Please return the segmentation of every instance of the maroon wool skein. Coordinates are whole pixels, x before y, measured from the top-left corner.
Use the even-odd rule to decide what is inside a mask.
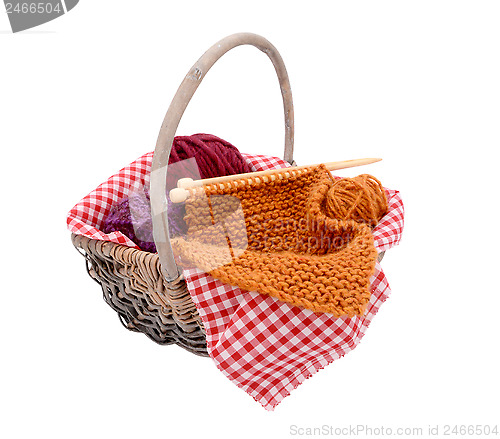
[[[201,179],[252,172],[250,166],[235,146],[224,140],[209,134],[196,134],[191,136],[178,136],[174,139],[168,164],[180,163],[180,165],[169,168],[167,172],[167,190],[175,187],[178,179],[191,176],[196,179],[188,165],[184,166],[180,162],[191,158],[195,159],[199,174]],[[118,230],[133,241],[142,250],[156,253],[156,247],[153,240],[151,212],[150,211],[149,188],[144,188],[144,190],[135,192],[111,208],[102,225],[102,231],[107,234]],[[185,212],[184,204],[173,204],[168,200],[169,231],[171,238],[187,232],[186,225],[183,219]],[[130,211],[130,203],[134,206],[134,222]]]
[[[228,142],[213,135],[205,134],[196,134],[192,136],[179,136],[174,139],[174,145],[171,152],[169,163],[173,163],[195,157],[200,174],[202,179],[242,173],[252,172],[251,168],[242,156],[236,147]]]

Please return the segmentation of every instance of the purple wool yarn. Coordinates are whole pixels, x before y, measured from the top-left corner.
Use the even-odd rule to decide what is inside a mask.
[[[156,248],[153,237],[153,230],[150,203],[149,189],[134,191],[130,195],[117,205],[113,206],[105,220],[102,230],[105,233],[110,233],[116,231],[120,231],[135,243],[142,250],[150,252],[156,252]],[[184,205],[172,203],[168,198],[169,233],[171,237],[178,236],[186,233],[187,229],[186,225],[183,219],[185,212]]]
[[[195,159],[199,174],[201,179],[252,172],[250,166],[237,149],[230,143],[215,136],[207,134],[196,134],[192,136],[179,136],[174,138],[169,164],[181,162],[193,158]],[[108,233],[119,231],[129,238],[142,250],[155,253],[156,249],[153,238],[149,191],[148,187],[132,191],[129,196],[113,207],[103,222],[102,231]],[[174,204],[168,198],[168,213],[170,238],[187,233],[187,228],[184,220],[185,210],[184,204]],[[189,176],[189,168],[181,165],[169,168],[167,185],[168,189],[175,187],[178,179]]]

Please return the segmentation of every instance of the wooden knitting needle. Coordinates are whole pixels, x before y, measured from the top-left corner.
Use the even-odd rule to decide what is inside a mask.
[[[200,187],[206,185],[211,185],[236,180],[243,178],[248,178],[263,177],[263,181],[267,181],[267,176],[273,180],[277,174],[284,173],[287,178],[289,177],[289,171],[304,169],[314,167],[320,165],[304,165],[288,168],[274,169],[249,173],[239,174],[198,180],[194,180],[190,178],[183,178],[178,180],[177,187],[171,190],[169,194],[170,198],[173,203],[180,203],[185,201],[189,195],[188,188]],[[325,167],[330,171],[360,166],[374,163],[383,160],[380,158],[365,158],[324,163]]]

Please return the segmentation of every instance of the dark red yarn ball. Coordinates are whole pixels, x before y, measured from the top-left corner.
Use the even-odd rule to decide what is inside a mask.
[[[192,136],[181,136],[175,137],[174,142],[169,161],[169,163],[173,163],[195,157],[197,163],[201,178],[207,178],[251,172],[252,170],[237,148],[228,142],[213,135],[207,134],[196,134]]]
[[[168,164],[181,163],[179,166],[171,166],[167,171],[167,191],[176,186],[178,179],[188,177],[196,179],[198,175],[193,175],[193,169],[190,165],[185,166],[180,162],[191,158],[195,159],[199,177],[204,179],[221,176],[252,172],[250,166],[235,146],[224,140],[209,134],[196,134],[191,136],[178,136],[174,139]],[[152,223],[149,201],[149,187],[132,194],[113,207],[105,219],[101,228],[104,233],[120,231],[145,251],[156,252],[156,247],[153,240]],[[171,237],[177,236],[186,232],[186,226],[183,219],[185,213],[184,204],[174,204],[169,201],[168,207],[169,225],[169,232]],[[130,211],[130,205],[131,201],[134,207],[135,228]]]

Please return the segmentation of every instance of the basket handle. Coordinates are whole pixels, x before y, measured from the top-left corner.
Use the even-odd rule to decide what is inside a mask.
[[[177,91],[167,112],[160,130],[153,157],[150,184],[150,195],[153,225],[153,234],[164,276],[167,281],[172,282],[180,278],[182,272],[177,267],[170,242],[168,227],[166,188],[167,167],[174,138],[178,125],[187,106],[205,75],[220,57],[230,50],[241,45],[253,45],[266,54],[274,65],[280,84],[284,107],[285,125],[285,144],[284,159],[290,163],[293,163],[294,117],[292,95],[288,75],[282,59],[276,48],[264,38],[258,35],[250,33],[236,33],[221,40],[208,49],[189,71]]]

